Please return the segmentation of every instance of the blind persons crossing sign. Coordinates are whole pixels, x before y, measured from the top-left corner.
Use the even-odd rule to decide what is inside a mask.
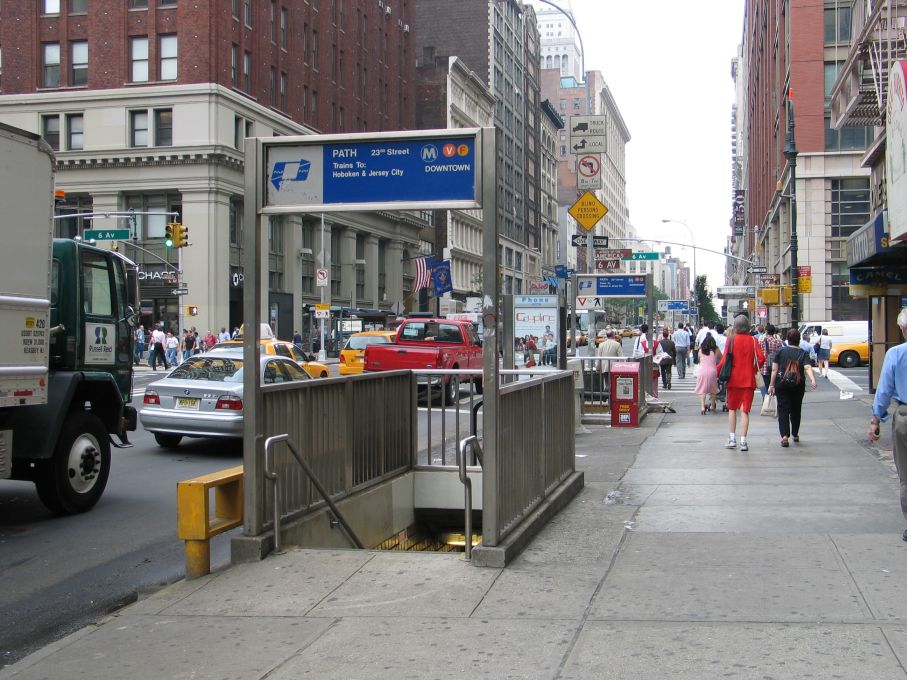
[[[608,212],[608,208],[591,192],[587,191],[569,208],[568,212],[582,227],[588,231],[592,230],[595,226]]]

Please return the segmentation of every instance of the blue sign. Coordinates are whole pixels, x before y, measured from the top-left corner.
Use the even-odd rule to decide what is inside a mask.
[[[886,266],[888,267],[868,268],[850,268],[849,273],[849,283],[852,285],[871,285],[902,284],[907,283],[907,267],[898,267]]]
[[[577,291],[577,296],[639,297],[646,297],[646,275],[604,275],[602,276],[579,276]]]
[[[320,144],[276,145],[267,147],[267,206],[368,204],[373,203],[475,202],[477,197],[476,138],[472,136],[414,139],[378,139]]]
[[[432,267],[432,277],[434,285],[434,289],[436,296],[440,296],[447,292],[451,292],[453,290],[451,278],[450,264],[450,260],[445,260],[434,263]]]
[[[689,315],[694,316],[698,316],[698,308],[696,307],[690,307],[689,311]]]
[[[667,311],[678,311],[687,312],[689,308],[689,304],[687,301],[679,300],[667,300]]]
[[[566,266],[558,264],[554,266],[556,276],[562,279],[566,279],[568,275],[568,271]]]
[[[549,286],[556,288],[558,287],[558,279],[549,275],[547,275],[544,277]]]

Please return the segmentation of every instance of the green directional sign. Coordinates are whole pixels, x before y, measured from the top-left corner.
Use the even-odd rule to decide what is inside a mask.
[[[129,239],[130,235],[130,229],[88,229],[84,231],[83,238],[87,240],[91,239],[96,241],[117,240],[122,240]]]
[[[624,257],[621,259],[629,261],[650,260],[658,260],[661,254],[657,252],[632,252],[629,257]]]

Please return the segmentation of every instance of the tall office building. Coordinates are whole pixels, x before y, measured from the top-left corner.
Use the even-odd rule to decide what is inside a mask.
[[[57,187],[66,191],[64,213],[136,211],[134,221],[69,219],[58,223],[61,236],[75,236],[86,226],[129,227],[140,250],[124,243],[124,253],[139,262],[143,322],[162,321],[175,328],[178,307],[193,304],[200,315],[185,322],[202,330],[239,324],[242,315],[243,139],[252,136],[410,129],[414,128],[412,25],[410,0],[376,0],[367,3],[314,0],[224,0],[202,3],[185,0],[125,0],[118,2],[78,0],[4,1],[0,7],[0,46],[3,69],[0,81],[0,121],[42,134],[57,152]],[[266,237],[267,316],[283,338],[307,327],[304,306],[322,299],[315,283],[316,266],[329,270],[329,300],[337,306],[368,308],[379,318],[396,302],[407,300],[425,217],[414,213],[331,214],[323,222],[315,215],[271,218]],[[189,289],[189,296],[174,296],[177,256],[162,246],[165,224],[173,218],[187,225],[192,246],[182,250],[181,286]]]

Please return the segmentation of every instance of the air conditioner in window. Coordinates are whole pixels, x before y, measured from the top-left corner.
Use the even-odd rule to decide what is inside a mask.
[[[408,24],[404,24],[403,29],[404,33],[409,33],[410,31],[410,25]]]
[[[392,13],[392,8],[389,6],[385,6],[384,10],[386,16],[390,16]]]

